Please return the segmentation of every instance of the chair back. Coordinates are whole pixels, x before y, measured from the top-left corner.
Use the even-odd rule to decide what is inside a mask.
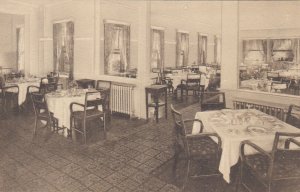
[[[110,91],[111,87],[111,81],[101,80],[97,80],[96,87],[97,90],[100,90],[109,89]]]
[[[51,82],[53,83],[41,83],[40,86],[40,92],[44,94],[56,91],[57,89],[58,84],[55,82]]]
[[[187,85],[189,87],[199,87],[200,89],[201,75],[202,74],[197,73],[199,74],[187,74],[186,86]]]
[[[186,135],[187,135],[184,121],[181,113],[174,109],[173,105],[171,104],[170,108],[171,108],[172,117],[174,124],[175,144],[176,143],[183,146],[183,148],[186,154],[189,154],[188,144],[186,139]]]
[[[5,85],[5,80],[4,76],[0,75],[0,89],[2,89]]]
[[[86,114],[87,110],[94,109],[98,109],[99,104],[100,105],[103,105],[103,98],[102,100],[100,91],[90,91],[86,93],[85,100],[85,105],[84,109],[85,115],[86,117]]]
[[[203,92],[201,95],[201,99],[200,101],[201,105],[201,109],[202,111],[209,110],[218,110],[226,108],[226,104],[225,93],[223,92]]]
[[[289,106],[288,112],[286,117],[286,121],[287,123],[292,125],[298,128],[300,128],[300,106],[292,104],[292,105]]]
[[[268,175],[268,176],[271,180],[273,172],[273,171],[276,167],[273,166],[274,161],[281,160],[285,161],[289,161],[289,159],[293,159],[295,158],[299,160],[300,158],[300,149],[298,148],[290,148],[286,146],[284,147],[281,146],[280,143],[282,140],[286,140],[287,142],[287,138],[291,138],[300,137],[300,132],[296,133],[278,132],[276,132],[273,144],[273,146],[271,154],[272,159],[271,160],[271,165],[269,166]]]
[[[37,116],[43,112],[48,112],[48,109],[44,94],[40,93],[33,92],[32,94],[31,92],[31,97],[32,101],[35,114]]]

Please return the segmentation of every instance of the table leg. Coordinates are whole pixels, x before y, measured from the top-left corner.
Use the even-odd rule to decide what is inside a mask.
[[[165,90],[165,117],[167,120],[167,109],[168,111],[167,106],[167,90]]]
[[[148,93],[146,89],[146,118],[148,122],[148,117],[149,119],[148,114]]]

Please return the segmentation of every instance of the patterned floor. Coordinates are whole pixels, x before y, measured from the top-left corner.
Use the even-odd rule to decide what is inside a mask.
[[[148,123],[143,120],[130,120],[123,118],[114,116],[109,127],[107,139],[103,139],[101,131],[97,130],[92,132],[93,137],[88,138],[88,145],[84,145],[77,141],[73,141],[57,134],[54,134],[47,129],[39,128],[36,137],[32,138],[32,131],[34,124],[34,116],[29,113],[23,113],[17,116],[11,116],[0,120],[0,191],[9,192],[56,192],[60,191],[65,192],[85,192],[89,191],[102,192],[116,192],[120,191],[129,192],[149,192],[153,191],[166,192],[180,191],[185,168],[185,164],[181,163],[175,177],[171,171],[171,167],[173,159],[172,138],[172,120],[169,113],[169,119],[161,118],[157,125],[152,119]],[[234,186],[226,184],[222,178],[210,178],[201,180],[195,179],[189,181],[185,191],[229,191],[234,191]],[[176,104],[176,108],[180,109],[184,113],[186,117],[192,118],[197,110],[199,112],[199,104],[195,103],[184,102],[180,104]]]

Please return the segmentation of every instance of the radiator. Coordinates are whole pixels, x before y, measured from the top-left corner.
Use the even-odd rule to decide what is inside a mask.
[[[134,109],[134,89],[135,85],[118,83],[112,83],[111,88],[111,95],[110,100],[111,112],[115,112],[129,115],[131,119],[135,114]]]
[[[234,107],[234,109],[247,109],[247,108],[260,110],[261,111],[269,115],[276,117],[281,120],[284,121],[285,117],[284,116],[284,110],[283,108],[271,106],[259,104],[249,102],[239,101],[233,101]]]

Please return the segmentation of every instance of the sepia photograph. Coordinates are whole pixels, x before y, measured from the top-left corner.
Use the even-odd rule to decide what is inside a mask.
[[[293,0],[0,0],[0,192],[300,192],[300,1]]]

